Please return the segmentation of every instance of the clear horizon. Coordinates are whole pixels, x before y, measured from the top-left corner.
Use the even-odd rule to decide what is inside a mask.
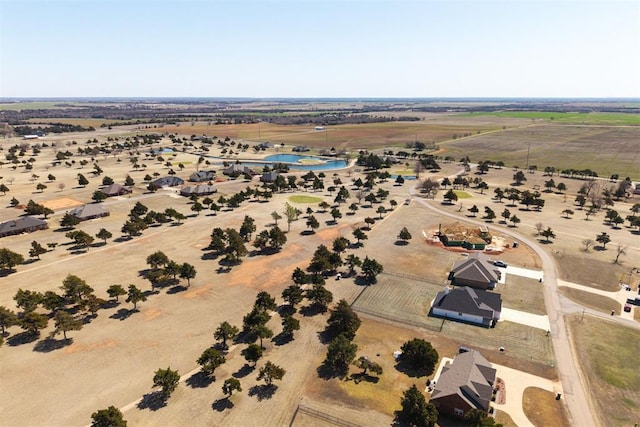
[[[203,98],[302,99],[629,99],[640,98],[640,2],[632,1],[408,1],[368,0],[290,1],[136,1],[110,0],[82,1],[0,0],[0,98]]]

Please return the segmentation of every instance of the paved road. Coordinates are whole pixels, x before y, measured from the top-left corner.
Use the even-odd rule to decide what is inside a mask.
[[[546,252],[535,242],[511,230],[494,226],[480,221],[467,219],[466,222],[481,226],[486,226],[491,229],[518,239],[524,244],[532,248],[538,255],[542,261],[545,284],[543,288],[546,310],[550,321],[552,342],[556,359],[558,371],[563,390],[563,396],[566,400],[572,425],[584,427],[599,425],[591,410],[593,406],[585,392],[584,383],[574,361],[571,342],[564,319],[564,311],[559,297],[555,264],[550,255]],[[416,190],[415,186],[410,189],[410,195],[418,202],[427,208],[439,214],[460,220],[460,217],[454,214],[440,209],[428,201],[416,196]]]

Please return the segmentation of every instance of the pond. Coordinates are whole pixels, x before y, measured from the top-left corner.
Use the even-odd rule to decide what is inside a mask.
[[[307,170],[325,170],[342,168],[347,166],[347,161],[343,160],[325,158],[305,155],[285,154],[276,154],[265,157],[265,163],[262,164],[284,163],[288,164],[292,169]]]

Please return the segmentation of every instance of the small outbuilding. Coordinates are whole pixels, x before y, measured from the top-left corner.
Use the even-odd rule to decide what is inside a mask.
[[[16,235],[28,232],[47,229],[48,225],[46,221],[30,216],[27,216],[16,219],[0,223],[0,238],[12,235]]]

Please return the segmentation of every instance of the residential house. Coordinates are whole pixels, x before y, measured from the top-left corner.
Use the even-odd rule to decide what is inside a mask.
[[[438,293],[432,304],[430,315],[474,324],[486,327],[493,327],[500,318],[502,306],[501,294],[478,290],[468,287],[451,288],[446,287],[444,291]]]
[[[230,176],[236,176],[248,174],[251,175],[256,175],[255,171],[247,166],[235,163],[223,170],[223,174]]]
[[[293,153],[294,152],[307,152],[311,151],[309,147],[305,146],[296,146],[292,148]]]
[[[634,191],[633,192],[634,195],[640,195],[640,184],[636,184],[635,187]]]
[[[76,208],[69,212],[73,216],[74,216],[82,221],[98,218],[105,217],[110,215],[109,211],[105,209],[103,205],[99,203],[95,203],[91,204],[87,204]]]
[[[122,185],[115,183],[110,185],[103,187],[100,191],[109,197],[118,196],[120,196],[125,194],[129,194],[133,191],[132,190]]]
[[[487,256],[481,253],[471,253],[468,257],[455,263],[450,272],[448,278],[454,286],[467,286],[478,289],[493,289],[498,281],[500,280],[501,274],[500,270],[492,264]]]
[[[151,182],[157,188],[168,187],[172,187],[184,184],[184,180],[178,177],[174,176],[168,176],[160,178],[159,178]]]
[[[215,179],[215,172],[213,171],[197,171],[199,172],[194,172],[189,178],[190,183],[191,182],[206,182]]]
[[[493,389],[496,379],[496,369],[492,368],[490,363],[475,349],[456,355],[452,363],[443,367],[432,394],[430,401],[437,409],[439,413],[461,418],[472,409],[476,409],[488,412],[493,395]]]
[[[200,196],[204,196],[212,194],[218,191],[213,185],[197,185],[195,186],[188,186],[181,189],[180,192],[181,196],[189,197],[193,195]]]
[[[275,181],[280,175],[278,172],[272,171],[267,173],[266,173],[261,176],[260,179],[261,182],[270,183]]]
[[[27,232],[32,232],[38,230],[43,230],[48,228],[48,225],[46,221],[30,216],[25,216],[17,219],[1,223],[0,224],[0,237],[4,237],[12,235],[16,235]]]

